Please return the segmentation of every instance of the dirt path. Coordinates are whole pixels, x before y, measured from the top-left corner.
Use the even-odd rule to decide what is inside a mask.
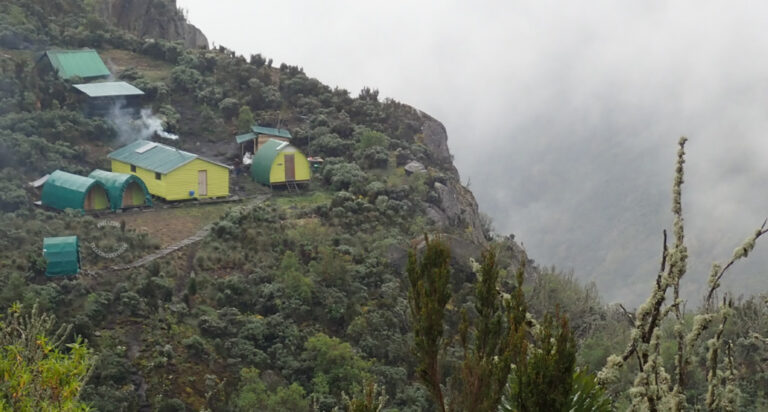
[[[210,233],[213,223],[209,223],[199,230],[193,235],[183,239],[149,255],[143,257],[129,264],[113,266],[109,269],[116,270],[124,270],[142,266],[154,260],[165,256],[175,251],[198,241],[202,239]],[[238,207],[249,209],[267,200],[271,196],[267,195],[262,195],[252,199],[245,204]]]

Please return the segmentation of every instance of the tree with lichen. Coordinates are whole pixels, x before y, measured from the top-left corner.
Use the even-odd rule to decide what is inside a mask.
[[[668,248],[666,230],[663,234],[663,245],[660,269],[648,300],[639,307],[634,318],[634,327],[630,343],[621,355],[613,355],[608,358],[605,366],[597,375],[602,385],[608,385],[618,380],[618,370],[631,360],[637,362],[638,372],[629,393],[632,401],[631,410],[642,411],[658,411],[663,410],[680,411],[686,408],[686,375],[696,348],[704,332],[716,318],[721,319],[721,324],[715,336],[707,342],[708,349],[707,364],[707,408],[711,410],[729,409],[725,405],[736,405],[737,392],[733,384],[733,367],[729,368],[728,378],[723,385],[718,377],[720,368],[718,357],[722,344],[722,333],[732,305],[725,303],[716,310],[712,302],[724,273],[739,260],[747,257],[754,247],[757,239],[766,233],[765,222],[735,251],[726,265],[713,264],[709,279],[709,289],[705,297],[705,306],[702,313],[694,316],[692,328],[686,332],[685,316],[683,312],[684,302],[680,297],[680,284],[687,270],[687,248],[685,244],[682,202],[682,187],[684,180],[685,146],[688,138],[682,137],[679,142],[673,187],[673,199],[672,210],[674,218],[673,229],[674,244]],[[673,316],[675,338],[677,348],[674,361],[674,369],[671,375],[663,368],[660,347],[662,321]]]

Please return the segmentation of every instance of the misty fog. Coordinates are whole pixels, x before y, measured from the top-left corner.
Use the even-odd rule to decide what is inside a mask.
[[[491,215],[500,234],[514,233],[537,263],[573,271],[579,279],[595,282],[606,300],[636,304],[645,299],[658,269],[662,229],[671,227],[671,188],[677,139],[683,134],[689,137],[683,203],[691,265],[687,277],[689,305],[698,306],[711,262],[727,260],[738,245],[768,217],[768,196],[763,186],[768,167],[764,160],[768,147],[768,31],[763,29],[766,3],[692,1],[680,2],[509,2],[407,1],[371,2],[227,1],[179,0],[191,22],[201,28],[211,41],[246,55],[255,53],[304,68],[308,75],[356,94],[364,85],[379,89],[381,95],[414,105],[444,122],[449,134],[449,145],[463,180],[476,195],[482,211]],[[742,293],[768,290],[764,268],[768,262],[768,243],[763,239],[746,263],[737,265],[723,280],[724,289]]]

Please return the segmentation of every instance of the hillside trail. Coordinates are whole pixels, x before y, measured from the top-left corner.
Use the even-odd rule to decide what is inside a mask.
[[[125,270],[140,267],[159,258],[163,257],[177,250],[201,240],[210,233],[212,228],[215,223],[206,225],[193,235],[168,246],[156,252],[141,258],[131,263],[123,265],[118,265],[110,267],[111,270]],[[268,195],[259,195],[249,201],[245,204],[234,208],[246,209],[250,209],[267,200],[271,196],[267,194]]]

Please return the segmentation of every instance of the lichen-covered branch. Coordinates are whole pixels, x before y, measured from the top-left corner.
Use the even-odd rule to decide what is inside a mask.
[[[682,211],[682,186],[684,182],[685,147],[688,138],[680,137],[672,191],[673,234],[673,244],[668,247],[666,230],[663,234],[661,265],[649,298],[637,309],[630,341],[622,355],[613,355],[608,358],[605,366],[598,374],[598,380],[603,385],[618,381],[620,368],[634,355],[638,360],[639,371],[630,394],[634,410],[665,410],[680,411],[686,408],[685,388],[686,382],[686,372],[697,344],[716,315],[712,313],[711,301],[725,272],[737,261],[746,257],[754,249],[757,239],[767,232],[766,222],[732,253],[732,257],[725,266],[713,265],[709,280],[709,289],[706,295],[707,311],[695,317],[690,331],[686,331],[684,307],[686,302],[680,298],[681,281],[687,270],[688,251],[685,245],[684,222]],[[672,381],[661,365],[658,342],[661,324],[671,313],[675,317],[674,335],[677,345],[674,362],[675,368]],[[723,321],[715,338],[709,341],[708,378],[710,385],[707,401],[708,406],[717,401],[717,357],[723,329],[728,316],[728,311],[724,308],[721,312]],[[726,385],[727,396],[723,394],[720,406],[735,405],[738,391]],[[671,289],[671,302],[667,302],[667,294]]]

